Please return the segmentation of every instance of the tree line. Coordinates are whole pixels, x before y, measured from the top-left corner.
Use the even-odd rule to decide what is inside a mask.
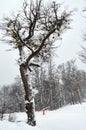
[[[41,68],[35,68],[34,70],[35,73],[32,72],[31,81],[30,85],[32,86],[34,93],[36,93],[35,102],[36,105],[35,106],[37,111],[39,111],[45,108],[47,108],[50,110],[54,110],[66,105],[71,104],[81,103],[86,100],[86,72],[78,69],[75,63],[75,60],[71,60],[64,64],[64,63],[60,65],[56,68],[55,67],[50,61],[45,69],[43,64]],[[0,112],[3,113],[7,112],[24,111],[25,109],[24,101],[24,96],[25,94],[21,80],[21,79],[18,75],[15,79],[15,83],[14,83],[9,86],[3,86],[0,92]]]

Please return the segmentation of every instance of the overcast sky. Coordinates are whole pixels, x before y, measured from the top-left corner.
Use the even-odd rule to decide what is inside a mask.
[[[67,31],[63,36],[63,40],[58,43],[61,44],[60,49],[59,47],[57,51],[58,57],[57,59],[56,57],[55,63],[58,65],[62,63],[72,59],[72,58],[76,58],[77,60],[77,66],[81,69],[85,69],[85,65],[79,60],[77,59],[78,57],[77,53],[80,51],[80,45],[81,45],[85,44],[82,39],[84,31],[85,25],[86,27],[85,22],[86,22],[84,18],[83,19],[82,14],[81,12],[85,5],[86,5],[86,1],[84,0],[58,0],[56,1],[64,3],[64,6],[69,8],[69,10],[74,9],[72,8],[77,8],[77,10],[74,15],[73,18],[73,22],[71,24],[72,29]],[[5,50],[12,48],[4,43],[0,42],[0,86],[10,84],[14,82],[14,78],[19,74],[18,66],[16,61],[18,57],[17,52],[16,50],[10,51],[10,52]],[[19,10],[20,6],[21,8],[22,2],[24,0],[0,0],[0,23],[3,16],[8,16],[14,11]],[[47,0],[45,0],[46,3]]]

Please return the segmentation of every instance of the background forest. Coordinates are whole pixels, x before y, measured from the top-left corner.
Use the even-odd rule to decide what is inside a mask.
[[[32,71],[31,74],[30,85],[33,87],[34,93],[37,93],[35,98],[36,110],[37,111],[39,111],[45,108],[45,109],[54,110],[59,108],[68,104],[75,104],[84,102],[86,99],[86,72],[82,70],[79,70],[76,65],[75,60],[68,61],[67,63],[59,65],[56,69],[56,67],[57,66],[53,65],[51,58],[47,64],[47,65],[44,64],[43,63],[41,68],[34,68],[35,71]],[[24,103],[24,92],[20,76],[17,76],[14,83],[8,86],[3,86],[0,92],[0,111],[1,113],[10,112],[20,111],[24,111],[25,108]],[[46,66],[48,67],[45,67]]]

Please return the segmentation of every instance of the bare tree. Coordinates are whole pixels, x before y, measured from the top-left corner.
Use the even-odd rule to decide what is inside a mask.
[[[62,94],[63,98],[67,104],[69,103],[74,104],[80,102],[80,104],[82,100],[81,93],[81,82],[83,81],[80,81],[84,78],[82,78],[79,70],[78,70],[76,65],[75,64],[75,60],[70,60],[72,61],[69,61],[65,64],[63,64],[58,67],[58,71],[59,71],[61,76],[58,77],[61,77],[62,87],[62,88],[64,92]]]
[[[9,98],[9,86],[3,86],[2,90],[1,88],[0,97],[0,115],[1,121],[3,119],[4,115],[8,108],[9,104],[8,100]]]
[[[9,96],[10,96],[10,101],[9,102],[10,102],[11,106],[13,106],[14,107],[14,111],[24,111],[24,93],[21,82],[20,77],[18,76],[15,78],[15,83],[10,86],[10,93],[9,93]],[[12,109],[12,108],[11,109]],[[13,111],[13,110],[12,111]]]
[[[80,53],[79,51],[79,58],[85,65],[86,63],[86,47],[85,46],[81,46],[81,50],[82,49]],[[86,21],[86,7],[84,7],[83,11],[82,9],[83,19],[84,17]],[[84,33],[83,38],[84,41],[86,41],[86,33]]]
[[[39,56],[40,58],[44,58],[46,53],[46,56],[48,56],[48,52],[50,47],[53,47],[53,43],[58,39],[63,32],[65,30],[69,28],[70,21],[71,21],[70,17],[71,15],[71,11],[67,11],[62,9],[64,11],[61,11],[61,9],[60,5],[55,2],[52,2],[50,6],[45,6],[47,7],[42,6],[42,0],[38,0],[34,1],[33,0],[29,0],[29,5],[25,0],[23,4],[22,10],[12,17],[9,17],[5,18],[1,26],[2,30],[4,31],[4,35],[3,40],[4,40],[12,45],[13,45],[14,48],[18,49],[20,58],[19,59],[18,61],[21,78],[24,86],[25,94],[25,103],[26,111],[28,119],[28,124],[34,126],[36,125],[35,116],[35,111],[34,98],[33,89],[30,84],[29,72],[33,71],[32,70],[32,67],[39,67],[38,61],[35,60],[35,63],[34,61],[35,57]]]
[[[82,46],[81,48],[82,48],[81,52],[79,52],[79,58],[85,65],[86,63],[86,47]]]

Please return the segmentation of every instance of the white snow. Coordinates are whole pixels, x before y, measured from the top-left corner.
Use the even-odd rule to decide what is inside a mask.
[[[25,104],[28,104],[30,102],[27,100],[25,100]]]
[[[57,110],[51,111],[45,111],[45,115],[43,115],[42,111],[40,112],[36,112],[37,126],[35,127],[29,126],[26,122],[27,118],[26,113],[14,113],[15,118],[15,122],[11,122],[7,120],[8,116],[6,114],[6,117],[1,121],[0,122],[0,130],[86,130],[86,103],[82,103],[84,104],[80,104],[69,106],[67,106]]]

